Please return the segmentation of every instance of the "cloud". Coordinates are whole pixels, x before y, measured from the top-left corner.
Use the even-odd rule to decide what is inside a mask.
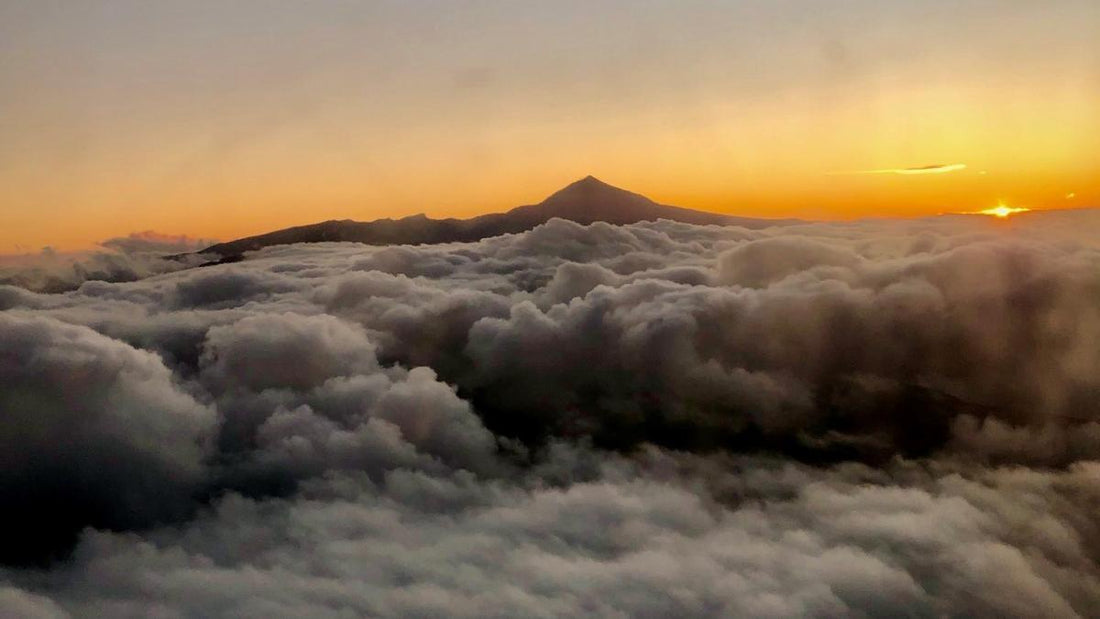
[[[891,168],[883,169],[863,170],[847,172],[833,172],[834,175],[888,174],[911,175],[942,174],[963,170],[967,168],[967,164],[956,163],[954,164],[939,164],[905,168]]]
[[[216,240],[210,239],[193,238],[186,235],[170,235],[150,231],[135,232],[123,237],[116,237],[100,242],[101,246],[127,254],[138,253],[149,253],[176,254],[197,251],[216,243]]]
[[[58,252],[48,247],[36,254],[16,254],[0,255],[0,283],[43,292],[61,292],[74,289],[86,281],[125,282],[196,266],[206,260],[198,256],[181,254],[196,251],[212,244],[213,240],[197,239],[183,235],[175,236],[146,231],[106,240],[98,244],[108,251]]]
[[[158,608],[190,615],[215,616],[457,615],[468,616],[618,615],[645,616],[817,616],[906,613],[933,616],[949,611],[965,614],[1072,616],[1086,612],[1097,598],[1095,558],[1083,543],[1097,531],[1084,509],[1097,506],[1095,465],[1037,474],[999,469],[966,476],[911,465],[882,473],[850,466],[821,470],[768,459],[704,460],[654,453],[628,461],[606,456],[597,476],[560,487],[525,487],[396,470],[377,483],[345,477],[319,481],[294,500],[255,500],[229,495],[181,530],[163,530],[148,542],[122,534],[89,533],[72,561],[58,570],[54,602],[77,615],[137,616]],[[1087,503],[1075,508],[1071,496]]]
[[[55,553],[84,526],[125,529],[177,517],[189,510],[189,494],[197,489],[208,442],[213,436],[216,414],[175,385],[172,375],[156,356],[101,335],[85,327],[69,325],[52,319],[0,315],[0,380],[5,386],[0,395],[0,409],[5,413],[0,438],[3,466],[0,472],[0,495],[6,498],[1,561],[25,562]]]
[[[0,609],[4,609],[8,614],[29,619],[51,619],[66,618],[70,615],[48,598],[31,594],[13,587],[0,587]]]
[[[385,247],[332,243],[268,248],[237,264],[179,271],[130,282],[87,281],[61,294],[0,285],[0,443],[6,551],[0,571],[0,614],[264,616],[410,615],[525,616],[566,615],[710,616],[961,615],[1085,615],[1100,602],[1100,531],[1095,524],[1100,476],[1100,248],[1094,212],[1036,212],[1005,227],[977,218],[808,224],[760,230],[661,222],[616,226],[553,221],[528,232],[461,244]]]

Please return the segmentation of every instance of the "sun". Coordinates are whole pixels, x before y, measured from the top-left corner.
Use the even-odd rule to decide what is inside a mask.
[[[1030,209],[1022,207],[1010,207],[1002,203],[996,207],[978,211],[977,214],[980,214],[992,216],[1000,218],[1006,218],[1011,215],[1022,212],[1028,212]]]

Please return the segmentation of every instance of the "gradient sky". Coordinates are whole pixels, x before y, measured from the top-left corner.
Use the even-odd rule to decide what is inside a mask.
[[[224,239],[331,218],[369,219],[423,212],[433,216],[466,216],[533,202],[587,173],[670,204],[748,215],[828,218],[907,216],[988,208],[998,202],[1041,209],[1100,205],[1100,3],[1095,0],[804,1],[403,2],[0,0],[0,252],[82,248],[137,229]],[[901,174],[912,167],[965,164],[939,174]]]

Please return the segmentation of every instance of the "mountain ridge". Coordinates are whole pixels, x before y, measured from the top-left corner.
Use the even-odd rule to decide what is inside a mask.
[[[584,224],[600,221],[618,225],[663,219],[702,225],[734,225],[752,228],[758,228],[796,223],[794,219],[765,219],[741,217],[660,204],[642,195],[613,186],[589,175],[555,192],[539,203],[519,206],[501,213],[492,213],[465,219],[433,219],[422,213],[397,219],[386,218],[363,222],[346,219],[325,221],[282,229],[213,245],[195,253],[216,255],[219,262],[240,260],[244,253],[275,245],[318,242],[356,242],[373,245],[410,244],[430,244],[450,242],[470,242],[503,234],[523,232],[556,217]]]

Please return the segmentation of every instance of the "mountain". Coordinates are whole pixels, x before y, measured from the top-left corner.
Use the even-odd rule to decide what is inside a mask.
[[[600,221],[615,224],[625,224],[662,219],[694,224],[734,225],[751,228],[758,228],[795,223],[797,220],[777,220],[737,217],[659,204],[641,195],[611,186],[589,175],[567,186],[537,204],[520,206],[503,213],[488,214],[468,219],[433,219],[420,215],[397,219],[383,219],[367,222],[336,220],[289,228],[211,246],[197,253],[218,255],[220,262],[238,260],[244,252],[282,244],[335,241],[356,242],[373,245],[467,242],[498,235],[525,231],[556,217],[584,224]]]

